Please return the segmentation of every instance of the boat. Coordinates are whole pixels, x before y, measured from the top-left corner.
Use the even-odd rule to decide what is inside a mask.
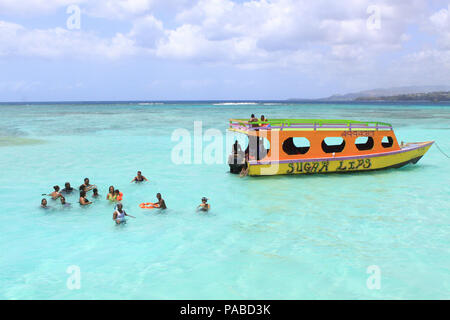
[[[275,119],[251,122],[244,119],[229,119],[229,129],[233,134],[246,136],[248,145],[244,151],[236,140],[228,160],[231,173],[244,173],[250,176],[282,175],[359,172],[395,168],[399,168],[411,163],[416,164],[430,148],[434,141],[401,143],[399,145],[391,124],[383,122],[369,122],[349,120],[301,119]]]

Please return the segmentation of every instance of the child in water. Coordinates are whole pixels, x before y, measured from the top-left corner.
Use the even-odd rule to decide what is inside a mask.
[[[197,208],[198,211],[205,211],[205,212],[209,211],[211,207],[210,204],[207,203],[208,199],[205,197],[204,196],[201,200],[202,202]]]

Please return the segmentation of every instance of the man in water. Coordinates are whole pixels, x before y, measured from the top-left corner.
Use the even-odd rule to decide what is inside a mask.
[[[49,207],[47,205],[47,201],[44,197],[41,201],[41,208],[48,209]]]
[[[80,191],[82,190],[87,192],[97,187],[95,185],[91,185],[89,181],[89,178],[85,178],[84,181],[84,185],[83,183],[80,187]],[[84,187],[84,189],[81,188]]]
[[[208,199],[205,197],[204,196],[201,200],[202,202],[197,208],[198,211],[203,211],[207,212],[211,208],[210,204],[207,203]]]
[[[52,188],[54,188],[54,191],[49,195],[51,196],[53,200],[57,200],[56,199],[62,196],[60,192],[60,187],[56,185]]]
[[[74,190],[73,187],[72,188],[69,182],[66,182],[65,184],[65,188],[61,190],[63,191],[60,192],[67,194],[69,194]]]
[[[93,193],[92,197],[97,198],[99,197],[98,190],[99,189],[95,188],[93,189]]]
[[[137,175],[131,182],[137,182],[135,183],[139,182],[148,181],[148,179],[144,176],[142,174],[140,170],[139,172],[138,170]]]
[[[123,209],[123,205],[120,203],[118,203],[116,207],[116,209],[113,214],[113,219],[116,223],[117,224],[126,223],[125,216],[128,216],[134,218],[136,217],[127,214]]]
[[[158,200],[157,204],[159,209],[167,209],[164,199],[162,199],[160,192],[159,194],[158,192],[156,196]]]

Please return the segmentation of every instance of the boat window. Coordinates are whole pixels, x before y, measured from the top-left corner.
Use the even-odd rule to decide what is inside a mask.
[[[310,147],[310,143],[308,139],[303,137],[290,137],[284,141],[282,146],[285,153],[289,155],[305,154],[309,151]]]
[[[355,140],[355,144],[358,150],[362,151],[366,150],[370,150],[372,149],[374,145],[374,141],[372,137],[359,137]]]
[[[386,137],[383,137],[382,141],[382,145],[384,148],[388,148],[392,147],[393,143],[393,138],[389,136],[384,136]]]
[[[326,137],[322,142],[322,148],[325,153],[330,153],[341,152],[344,150],[345,146],[345,140],[341,137]]]

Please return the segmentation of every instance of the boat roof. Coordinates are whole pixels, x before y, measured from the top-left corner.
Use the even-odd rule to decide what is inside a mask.
[[[230,123],[229,130],[246,133],[247,132],[258,130],[304,131],[333,130],[349,131],[356,130],[392,130],[392,125],[386,122],[362,121],[339,119],[272,119],[264,121],[257,121],[251,122],[247,119],[229,119]]]

